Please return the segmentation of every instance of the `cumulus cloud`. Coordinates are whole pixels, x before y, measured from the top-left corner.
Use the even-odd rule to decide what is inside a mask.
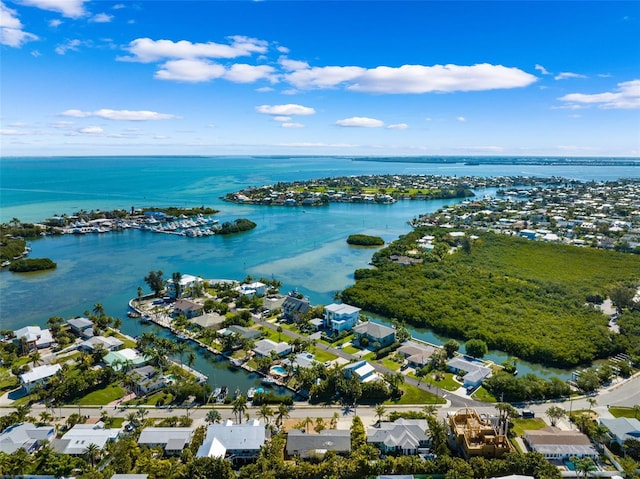
[[[31,6],[45,10],[57,12],[68,18],[78,18],[85,15],[84,3],[87,1],[85,0],[21,0],[18,2],[24,5]]]
[[[462,116],[459,116],[455,119],[459,122],[466,122],[466,118]]]
[[[544,66],[537,64],[536,64],[534,68],[539,71],[544,75],[549,75],[551,74],[549,71],[548,72]]]
[[[634,80],[626,82],[618,83],[615,91],[592,94],[574,93],[565,95],[559,98],[559,101],[568,102],[570,107],[573,105],[594,105],[604,109],[636,109],[640,108],[640,80]]]
[[[97,117],[110,120],[141,121],[156,120],[161,120],[178,118],[176,115],[160,113],[152,111],[142,110],[135,111],[131,110],[120,110],[102,109],[91,112],[74,109],[63,111],[60,115],[78,118]]]
[[[98,23],[110,23],[114,17],[112,15],[104,13],[100,13],[93,16],[90,20],[91,22]]]
[[[291,122],[287,122],[280,125],[284,128],[304,128],[304,125],[300,123]]]
[[[561,72],[561,73],[555,76],[554,79],[557,80],[563,80],[573,78],[588,78],[584,75],[570,72]]]
[[[62,20],[58,19],[53,19],[48,22],[49,26],[53,28],[57,28],[59,26],[63,23]]]
[[[103,128],[102,128],[98,126],[89,126],[81,128],[80,128],[76,131],[81,134],[98,135],[102,135],[104,132]]]
[[[267,45],[265,41],[242,36],[229,37],[231,44],[223,44],[211,42],[205,43],[194,43],[184,40],[176,42],[169,40],[153,40],[149,38],[139,38],[130,42],[129,46],[125,48],[132,55],[118,58],[121,60],[147,63],[173,59],[196,59],[217,58],[230,59],[250,55],[254,53],[263,53],[267,51]]]
[[[386,127],[387,129],[391,129],[402,130],[407,129],[409,126],[405,123],[400,123],[398,124],[391,124]]]
[[[77,51],[82,44],[81,40],[76,39],[68,40],[66,43],[58,45],[54,51],[60,55],[65,55],[69,51]]]
[[[371,128],[380,127],[384,126],[384,122],[380,120],[371,118],[363,117],[352,117],[350,118],[343,119],[336,121],[336,126],[347,127],[360,127]]]
[[[17,15],[16,11],[7,7],[3,2],[0,2],[0,44],[16,48],[20,47],[25,43],[39,39],[36,35],[23,30],[23,26]]]
[[[287,57],[282,57],[278,59],[278,63],[282,66],[284,70],[291,71],[301,70],[309,68],[309,64],[307,62],[288,59]]]
[[[284,104],[282,105],[263,105],[256,107],[256,111],[259,113],[282,116],[307,115],[312,115],[316,113],[315,109],[296,104]]]
[[[288,122],[292,119],[291,118],[290,116],[274,116],[273,119],[274,121],[283,122]]]
[[[203,60],[175,60],[166,62],[155,74],[155,78],[165,80],[170,80],[190,82],[198,82],[209,81],[213,79],[222,77],[226,71],[224,66]]]
[[[300,89],[329,88],[335,87],[342,83],[358,78],[366,72],[365,68],[349,66],[344,67],[334,66],[328,67],[322,67],[306,68],[301,70],[297,70],[284,76],[285,80],[289,83]]]
[[[224,78],[235,83],[251,83],[261,79],[267,79],[273,82],[277,81],[273,75],[274,71],[273,67],[265,65],[257,66],[245,64],[234,64],[230,69],[226,71]]]

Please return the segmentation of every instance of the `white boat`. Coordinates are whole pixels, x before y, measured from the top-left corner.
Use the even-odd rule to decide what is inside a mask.
[[[247,398],[250,400],[252,400],[256,392],[256,388],[254,387],[250,387],[247,393]]]
[[[270,376],[266,376],[261,380],[262,384],[268,385],[272,385],[277,383],[276,379]]]

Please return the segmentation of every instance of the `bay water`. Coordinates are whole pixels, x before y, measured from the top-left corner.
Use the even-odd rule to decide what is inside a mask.
[[[55,215],[70,214],[80,210],[178,206],[206,206],[221,210],[215,217],[222,222],[246,217],[258,224],[254,230],[239,235],[190,238],[132,230],[110,233],[48,237],[31,242],[31,257],[49,257],[59,265],[55,271],[16,275],[5,270],[0,272],[0,329],[13,329],[32,324],[44,325],[50,316],[76,317],[101,302],[107,314],[123,318],[122,331],[135,337],[150,328],[159,335],[165,332],[126,317],[128,299],[135,297],[138,285],[148,290],[143,278],[152,270],[162,270],[166,277],[177,271],[210,279],[276,278],[283,283],[283,292],[295,289],[309,297],[313,304],[329,304],[336,292],[353,283],[353,270],[367,267],[374,249],[347,246],[346,236],[359,233],[380,236],[389,242],[410,231],[407,221],[421,214],[431,212],[458,200],[400,201],[392,205],[334,204],[320,208],[295,208],[230,204],[220,199],[227,193],[251,186],[327,177],[374,174],[415,174],[457,176],[558,176],[583,180],[613,180],[640,175],[640,167],[612,164],[604,166],[489,164],[435,163],[360,161],[342,157],[237,157],[102,157],[0,158],[0,222],[7,222],[14,218],[36,222]],[[195,367],[208,375],[211,383],[244,389],[258,384],[260,378],[235,370],[207,355],[198,354]],[[569,371],[553,370],[520,362],[519,371],[568,377]],[[430,332],[413,329],[413,335],[437,344],[447,340]],[[489,358],[501,363],[507,357],[502,352],[491,352]],[[476,191],[478,196],[495,194],[495,189]]]

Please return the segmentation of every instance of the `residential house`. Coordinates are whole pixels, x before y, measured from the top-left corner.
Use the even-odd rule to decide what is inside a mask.
[[[173,316],[184,315],[188,319],[194,318],[199,316],[203,314],[204,309],[203,305],[197,303],[191,300],[187,299],[177,299],[173,305]]]
[[[180,290],[183,292],[194,287],[195,286],[203,283],[202,278],[198,277],[188,274],[182,274],[180,280]],[[167,280],[167,289],[169,297],[176,298],[176,293],[173,280],[172,278]]]
[[[285,342],[281,342],[277,343],[271,340],[267,339],[263,339],[256,342],[255,346],[253,350],[256,355],[262,357],[266,357],[271,355],[271,352],[275,352],[279,356],[283,356],[291,352],[291,345]]]
[[[110,351],[103,359],[103,361],[117,371],[121,369],[124,365],[128,365],[128,367],[141,367],[148,363],[148,358],[139,353],[136,349],[126,348],[116,351]]]
[[[31,423],[23,422],[11,426],[5,429],[0,435],[0,452],[10,454],[21,448],[25,449],[29,453],[31,453],[53,438],[55,434],[55,428],[52,426],[37,426]]]
[[[120,349],[124,345],[123,341],[113,336],[103,337],[105,336],[93,336],[83,342],[79,347],[91,352],[95,351],[97,349],[101,348],[107,351],[116,351]]]
[[[286,296],[281,306],[283,317],[285,320],[299,322],[303,314],[307,313],[311,309],[310,303],[308,298],[298,298],[297,296],[291,295]]]
[[[168,383],[167,379],[159,373],[157,369],[150,365],[149,365],[130,370],[127,374],[135,384],[135,387],[138,392],[144,394],[166,387]]]
[[[380,422],[379,427],[369,428],[367,431],[367,442],[379,448],[383,454],[397,454],[410,455],[429,452],[427,449],[430,445],[430,440],[427,432],[429,428],[426,419],[406,419],[400,418],[393,422]]]
[[[139,445],[151,448],[160,447],[163,449],[166,455],[177,455],[181,454],[182,450],[190,444],[194,432],[193,428],[187,427],[146,427],[141,432],[138,441]]]
[[[547,427],[543,429],[526,431],[524,439],[531,451],[541,453],[547,460],[562,460],[574,457],[582,458],[589,457],[596,460],[599,454],[587,436],[579,431],[571,430],[567,431],[552,427]]]
[[[312,433],[307,433],[303,430],[296,429],[292,429],[288,432],[286,446],[286,453],[288,457],[298,456],[303,458],[323,456],[326,452],[331,451],[341,454],[347,454],[351,452],[351,434],[349,430],[327,429],[323,430],[316,434]]]
[[[640,441],[640,420],[633,418],[618,417],[620,418],[601,418],[599,421],[601,425],[609,429],[613,441],[614,441],[621,445],[628,439],[634,439]]]
[[[469,388],[469,387],[474,388],[480,386],[485,379],[490,376],[492,372],[490,368],[485,366],[480,362],[471,360],[461,356],[455,356],[446,363],[449,370],[456,374],[463,375],[464,387]]]
[[[87,318],[83,317],[72,318],[66,321],[71,331],[77,336],[82,338],[87,339],[93,336],[93,329],[94,325],[92,321]]]
[[[451,434],[459,449],[466,458],[477,456],[488,458],[500,458],[508,453],[513,452],[513,448],[505,435],[498,432],[489,419],[480,416],[475,409],[465,408],[448,414],[448,423]]]
[[[202,446],[198,449],[197,457],[213,457],[226,458],[234,461],[239,460],[241,461],[255,459],[265,442],[265,427],[259,421],[254,419],[242,424],[235,424],[229,420],[221,424],[215,424],[208,426],[206,436]]]
[[[220,332],[221,334],[237,334],[241,337],[246,339],[253,340],[259,339],[261,336],[260,330],[247,328],[239,325],[232,325],[225,329],[225,333],[221,329]]]
[[[333,303],[324,307],[324,324],[325,328],[335,333],[339,333],[343,331],[351,331],[358,322],[361,309],[347,304],[339,304]]]
[[[293,360],[286,358],[282,360],[282,363],[287,365],[292,364],[297,368],[311,368],[313,365],[318,363],[313,354],[309,352],[302,352],[294,356]]]
[[[15,341],[17,343],[24,341],[26,349],[28,352],[49,347],[53,343],[53,339],[49,329],[42,329],[38,326],[27,326],[14,331]]]
[[[266,294],[267,289],[267,285],[261,282],[254,282],[252,283],[245,283],[241,285],[238,289],[241,295],[243,295],[251,297],[255,296],[262,297]]]
[[[51,365],[44,365],[35,367],[31,370],[19,376],[20,382],[27,393],[30,393],[37,384],[43,385],[47,384],[51,377],[53,377],[56,373],[62,369],[60,364],[55,364]]]
[[[354,338],[354,343],[360,345],[361,347],[372,346],[376,349],[383,348],[390,345],[395,341],[396,335],[396,329],[376,323],[371,321],[367,321],[357,325],[353,328]],[[376,347],[373,345],[380,345]]]
[[[436,350],[435,347],[413,341],[406,341],[395,351],[405,358],[410,366],[419,369],[427,365],[431,359],[431,357]]]
[[[380,378],[371,364],[364,360],[361,360],[344,366],[343,370],[346,378],[350,379],[354,374],[362,383],[379,380]]]
[[[118,437],[120,433],[120,429],[115,428],[105,429],[104,425],[101,421],[95,424],[77,424],[70,429],[61,439],[53,439],[52,446],[55,451],[59,453],[71,455],[81,455],[85,453],[88,446],[92,443],[101,450],[105,447],[108,442],[115,441]]]

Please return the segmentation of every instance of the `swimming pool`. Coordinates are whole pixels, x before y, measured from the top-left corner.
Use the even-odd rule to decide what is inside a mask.
[[[287,374],[286,370],[283,366],[279,365],[275,365],[270,368],[270,372],[273,374],[279,375],[282,376],[286,376]]]

